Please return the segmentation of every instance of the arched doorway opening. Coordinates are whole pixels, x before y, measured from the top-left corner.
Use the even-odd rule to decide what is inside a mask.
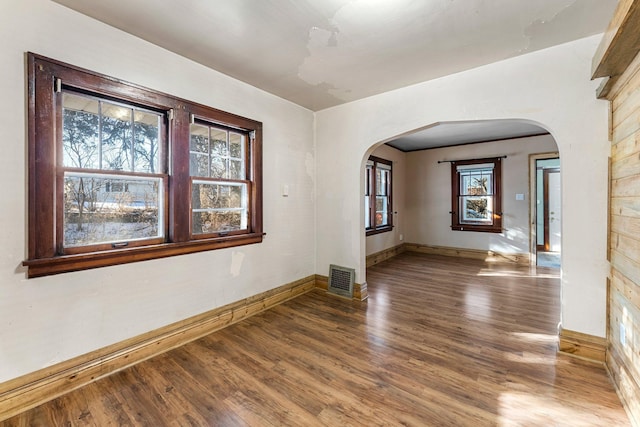
[[[439,122],[373,145],[362,158],[362,201],[367,267],[385,260],[407,249],[425,252],[508,261],[536,265],[538,252],[559,253],[561,237],[561,223],[559,215],[547,218],[556,222],[547,225],[547,234],[537,226],[540,215],[537,199],[538,187],[545,188],[535,178],[537,169],[531,169],[530,163],[547,171],[547,184],[559,189],[559,175],[549,175],[559,170],[558,147],[552,135],[542,126],[531,121],[511,119],[455,122]],[[451,162],[489,159],[501,158],[502,177],[498,194],[485,197],[474,187],[475,194],[465,200],[486,205],[491,196],[499,197],[502,204],[499,212],[489,212],[501,218],[502,224],[498,232],[452,229],[452,216],[459,214],[452,209],[452,199],[462,197],[453,183]],[[376,163],[381,161],[389,163],[388,184],[379,174],[373,177]],[[562,208],[559,190],[556,197],[546,201],[547,211],[556,213]],[[388,223],[378,224],[381,209],[388,200],[391,205]],[[537,243],[541,233],[547,240],[542,252]],[[557,159],[557,167],[551,168],[551,158]],[[471,179],[480,180],[473,173],[465,172]],[[380,184],[389,186],[387,191],[380,191]],[[380,230],[377,225],[391,225]]]

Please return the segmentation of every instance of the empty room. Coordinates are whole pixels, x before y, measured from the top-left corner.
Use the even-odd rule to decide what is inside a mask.
[[[0,11],[1,88],[5,101],[0,120],[3,149],[0,172],[6,183],[0,218],[4,233],[0,265],[0,426],[124,425],[455,426],[640,426],[640,0],[223,0],[161,1],[1,0]]]

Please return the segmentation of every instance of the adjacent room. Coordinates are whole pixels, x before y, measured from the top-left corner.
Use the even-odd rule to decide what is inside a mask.
[[[362,425],[543,426],[640,425],[640,0],[378,0],[158,1],[4,0],[0,6],[3,105],[0,126],[4,148],[0,170],[6,184],[0,217],[5,243],[0,251],[0,425]]]

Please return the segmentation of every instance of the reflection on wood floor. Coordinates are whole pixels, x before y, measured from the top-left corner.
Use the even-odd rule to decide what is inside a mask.
[[[368,269],[369,302],[361,303],[333,297],[317,290],[240,323],[111,376],[13,418],[0,425],[34,425],[51,426],[74,425],[211,425],[372,426],[385,425],[446,426],[619,426],[630,425],[603,367],[556,354],[560,288],[557,270],[506,265],[489,265],[480,261],[406,253]]]

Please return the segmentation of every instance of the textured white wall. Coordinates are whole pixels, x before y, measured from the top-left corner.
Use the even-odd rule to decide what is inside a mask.
[[[601,36],[595,36],[386,93],[322,111],[316,114],[316,160],[318,170],[332,171],[317,181],[317,273],[326,272],[330,263],[356,268],[358,283],[365,280],[365,238],[363,228],[361,170],[362,161],[372,146],[396,136],[441,121],[492,119],[524,119],[540,124],[550,131],[557,143],[561,155],[563,205],[562,320],[564,328],[598,336],[605,336],[607,263],[606,259],[607,207],[607,159],[609,152],[607,137],[607,104],[594,98],[598,82],[590,80],[591,59]]]
[[[245,84],[46,0],[3,0],[0,4],[0,91],[3,95],[0,111],[0,140],[3,146],[0,161],[0,179],[4,183],[0,213],[2,243],[0,250],[0,383],[24,374],[315,273],[314,194],[315,180],[312,112]],[[25,51],[29,51],[264,122],[264,227],[267,237],[260,244],[27,280],[21,262],[26,256],[27,181]],[[289,185],[289,197],[282,197],[282,187]]]
[[[529,254],[529,220],[529,154],[555,152],[557,148],[552,136],[541,136],[412,152],[407,154],[407,191],[408,197],[406,242],[460,248],[490,250],[507,254]],[[439,160],[474,159],[495,157],[507,155],[502,161],[502,193],[503,233],[482,233],[451,230],[451,167],[449,163],[437,164]],[[519,201],[514,198],[517,193],[524,194],[524,200]]]

